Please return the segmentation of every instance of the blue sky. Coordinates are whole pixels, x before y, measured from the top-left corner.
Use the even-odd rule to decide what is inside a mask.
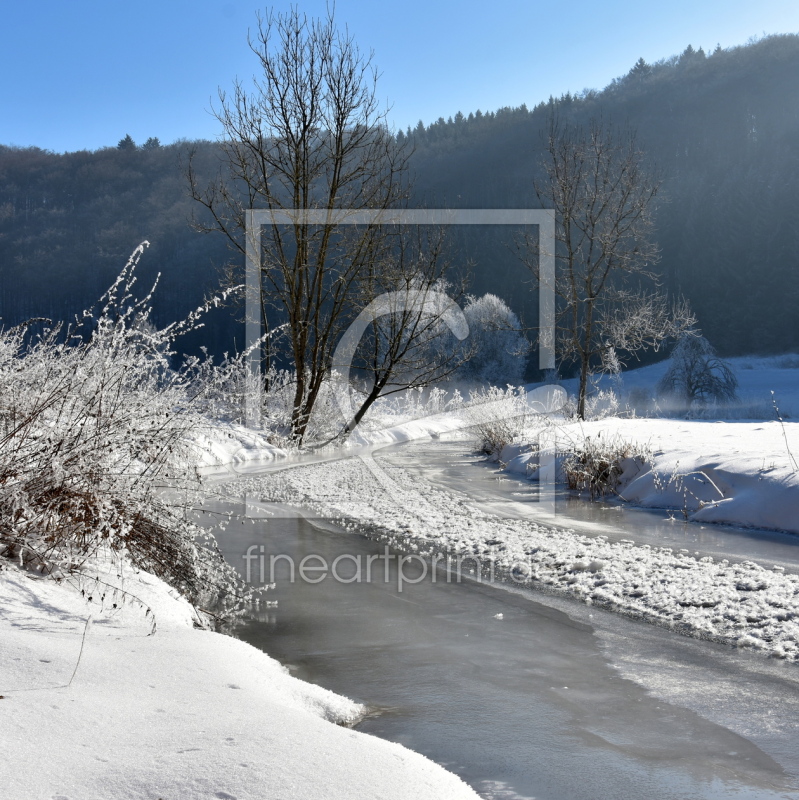
[[[389,119],[401,128],[456,113],[536,103],[553,94],[601,87],[628,70],[639,56],[651,62],[681,52],[687,44],[708,49],[733,46],[765,33],[799,32],[799,4],[794,0],[671,0],[655,3],[644,0],[586,1],[497,0],[489,3],[470,0],[404,0],[400,2],[337,1],[336,18],[341,26],[347,25],[363,49],[372,49],[381,74],[379,95],[392,106]],[[220,128],[208,111],[219,86],[228,87],[234,77],[251,78],[257,66],[246,45],[247,30],[264,4],[247,0],[34,0],[28,3],[4,2],[0,35],[0,144],[34,145],[56,151],[93,149],[114,144],[128,132],[138,142],[155,135],[165,144],[180,138],[215,138]],[[325,0],[298,2],[299,9],[313,15],[324,13]],[[277,2],[273,8],[287,10],[289,2]]]

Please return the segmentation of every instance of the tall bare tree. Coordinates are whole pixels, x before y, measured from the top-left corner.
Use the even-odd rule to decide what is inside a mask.
[[[659,189],[659,181],[649,172],[632,130],[617,130],[602,120],[593,120],[587,129],[568,126],[553,117],[547,133],[543,163],[544,177],[534,185],[540,203],[556,211],[556,268],[555,289],[557,301],[556,344],[559,362],[576,362],[579,370],[578,415],[584,419],[589,377],[595,369],[617,369],[620,357],[658,346],[666,339],[677,336],[695,322],[686,304],[669,305],[666,296],[657,290],[657,276],[652,270],[660,255],[653,239],[653,204]],[[530,263],[539,282],[538,263],[535,259]]]
[[[377,73],[370,55],[363,54],[348,33],[337,31],[331,11],[325,19],[309,19],[295,8],[284,14],[259,16],[257,29],[248,42],[260,63],[260,74],[249,87],[237,81],[230,95],[221,90],[215,114],[223,127],[223,168],[213,184],[201,187],[190,162],[188,172],[192,196],[209,210],[212,222],[203,229],[223,231],[243,256],[246,209],[384,209],[400,207],[407,197],[407,152],[392,135],[376,95]],[[341,226],[329,217],[327,224],[311,225],[302,219],[291,225],[274,225],[263,231],[261,261],[264,319],[287,323],[288,348],[297,374],[291,427],[294,438],[301,443],[338,339],[355,314],[363,276],[375,273],[391,249],[391,234],[380,224]]]

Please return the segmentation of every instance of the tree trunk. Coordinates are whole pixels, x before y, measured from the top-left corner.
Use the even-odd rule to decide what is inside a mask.
[[[357,426],[363,418],[371,406],[380,396],[381,391],[384,387],[384,383],[375,383],[369,394],[356,412],[352,420],[346,426],[341,437],[346,439],[349,435]]]
[[[581,345],[580,351],[581,363],[577,413],[580,420],[585,419],[585,412],[587,393],[587,386],[591,354],[591,341],[593,330],[593,301],[587,304],[585,312],[585,318],[583,326],[584,339]]]
[[[587,383],[588,377],[589,359],[587,354],[583,354],[581,361],[580,379],[579,386],[577,414],[580,420],[585,419],[585,411],[587,392]]]

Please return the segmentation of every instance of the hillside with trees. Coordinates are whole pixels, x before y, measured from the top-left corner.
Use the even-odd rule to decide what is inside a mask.
[[[722,355],[799,349],[799,324],[794,311],[799,295],[795,274],[799,252],[799,231],[794,211],[799,205],[799,35],[777,35],[734,48],[707,53],[689,46],[682,54],[650,65],[640,59],[627,73],[603,89],[555,98],[535,106],[473,112],[398,133],[399,140],[410,138],[415,149],[411,164],[416,177],[411,205],[463,207],[538,207],[533,185],[546,144],[544,134],[553,112],[563,123],[587,125],[595,118],[635,128],[639,145],[663,180],[653,218],[664,290],[689,298],[704,333]],[[5,326],[36,316],[63,318],[80,311],[100,295],[136,245],[145,238],[153,244],[142,261],[142,282],[163,274],[154,316],[158,322],[180,317],[218,283],[220,268],[234,257],[221,236],[203,236],[191,227],[190,218],[203,210],[190,200],[182,165],[192,147],[198,171],[212,178],[218,168],[219,146],[211,142],[179,142],[164,147],[154,138],[139,146],[126,136],[118,146],[59,155],[35,148],[0,146],[0,316]],[[506,301],[528,327],[536,325],[536,299],[531,275],[520,259],[517,244],[520,231],[475,228],[450,231],[460,261],[471,273],[471,291],[478,295],[489,291]],[[201,336],[216,353],[232,347],[237,329],[236,311],[221,311]]]
[[[204,294],[218,287],[218,270],[230,256],[224,242],[198,235],[188,223],[196,210],[187,195],[180,162],[193,143],[183,142],[164,147],[150,139],[149,146],[131,146],[125,137],[117,147],[58,155],[36,148],[0,147],[0,317],[6,327],[34,317],[69,319],[100,298],[139,243],[147,239],[151,245],[143,257],[139,274],[140,289],[147,289],[161,272],[160,286],[155,298],[154,319],[158,325],[180,318],[202,301]],[[217,313],[197,341],[207,338],[206,344],[218,352],[231,347],[233,333],[239,326],[229,313]],[[216,145],[200,141],[196,144],[197,159],[210,171],[215,168]]]
[[[799,200],[799,35],[780,35],[709,54],[689,46],[682,54],[651,65],[639,60],[628,73],[601,91],[588,90],[527,108],[504,108],[492,113],[476,112],[405,132],[416,144],[417,192],[433,204],[472,207],[537,206],[533,183],[539,172],[548,120],[554,112],[562,122],[587,126],[598,117],[635,128],[639,145],[663,178],[655,216],[655,238],[661,250],[660,271],[666,291],[688,297],[707,336],[725,355],[799,348],[799,327],[794,310],[799,296],[799,286],[794,278],[799,260],[799,230],[794,212]],[[476,261],[473,271],[475,291],[493,291],[506,299],[529,320],[535,318],[534,298],[521,288],[527,277],[511,246],[487,236],[461,232],[464,247]]]

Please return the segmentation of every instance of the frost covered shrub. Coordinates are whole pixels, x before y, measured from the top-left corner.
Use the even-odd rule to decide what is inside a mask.
[[[620,405],[616,392],[611,389],[606,390],[601,390],[589,396],[586,400],[585,420],[593,420],[604,419],[608,417],[615,416],[619,413]]]
[[[435,386],[431,388],[415,387],[380,398],[374,405],[364,420],[368,428],[370,423],[380,425],[401,423],[447,412],[459,411],[465,402],[459,390],[449,391],[443,388]]]
[[[596,437],[587,436],[568,451],[562,461],[561,467],[570,489],[589,492],[591,499],[604,496],[609,493],[616,493],[620,477],[624,470],[623,462],[631,457],[645,462],[651,457],[647,449],[626,441],[619,436],[603,437],[601,431]]]
[[[470,429],[476,434],[481,452],[491,455],[498,455],[506,445],[514,443],[532,424],[540,419],[541,415],[532,411],[527,403],[526,392],[523,387],[508,386],[505,390],[495,387],[477,390],[470,393],[466,414]]]
[[[201,487],[191,468],[198,455],[192,433],[209,422],[202,413],[205,402],[221,403],[229,386],[241,372],[241,359],[214,365],[210,359],[188,358],[178,370],[170,366],[176,337],[196,327],[206,305],[182,321],[158,331],[149,321],[151,293],[137,302],[131,294],[142,244],[94,310],[85,312],[70,326],[57,325],[32,338],[23,327],[0,332],[0,555],[54,577],[81,580],[82,568],[94,559],[110,559],[112,563],[125,559],[165,580],[196,606],[219,602],[231,609],[242,596],[234,570],[225,563],[212,538],[190,521],[189,513]],[[182,501],[169,500],[180,494]]]
[[[604,419],[619,414],[620,404],[616,393],[611,389],[601,389],[586,397],[585,421]],[[563,413],[567,419],[577,420],[579,416],[577,412],[578,404],[576,395],[570,395],[563,407]]]
[[[523,380],[528,355],[532,346],[522,333],[519,319],[502,299],[492,294],[486,294],[481,297],[469,297],[464,308],[464,314],[469,326],[469,335],[462,346],[470,358],[458,368],[454,379],[470,383],[486,383],[503,386],[520,384]]]
[[[736,399],[738,382],[730,366],[718,357],[714,349],[707,339],[694,331],[679,340],[672,353],[668,370],[659,383],[658,388],[662,407],[682,411],[689,409],[693,406],[702,406],[712,403],[731,403]]]

